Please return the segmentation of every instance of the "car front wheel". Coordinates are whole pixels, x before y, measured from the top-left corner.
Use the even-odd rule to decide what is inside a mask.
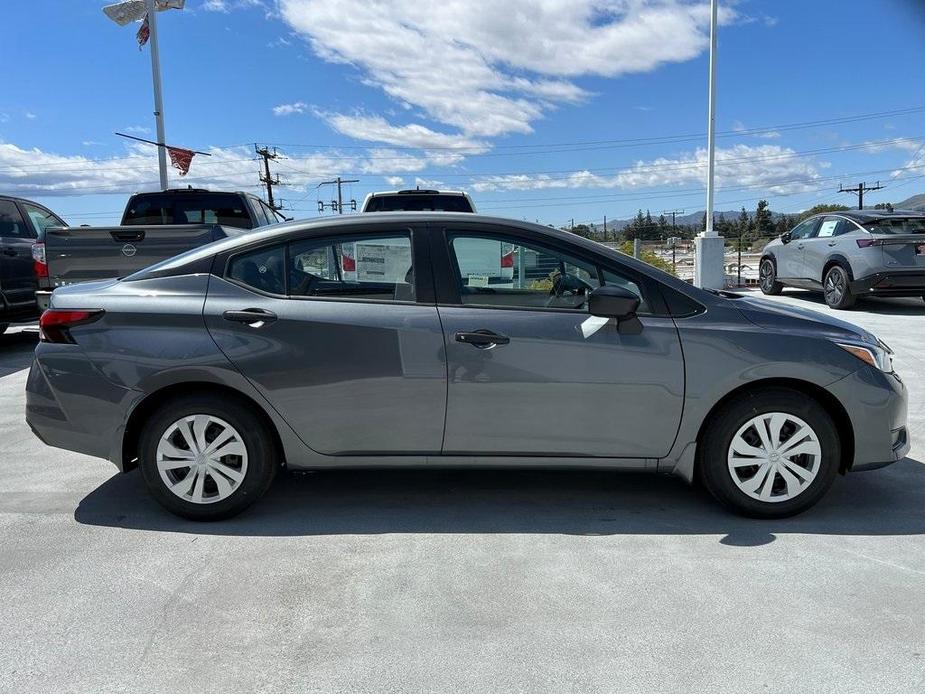
[[[827,491],[837,474],[841,453],[837,430],[831,418],[819,403],[799,392],[786,389],[767,389],[754,393],[747,393],[728,402],[707,424],[707,431],[702,441],[698,469],[700,478],[708,490],[725,506],[743,515],[762,518],[778,518],[798,514],[813,506]]]
[[[779,295],[782,291],[783,285],[776,280],[776,267],[773,261],[769,259],[765,259],[761,261],[759,268],[759,285],[762,292],[767,295]]]
[[[274,441],[264,422],[242,403],[210,395],[199,395],[172,400],[158,409],[145,426],[141,441],[139,466],[147,486],[156,500],[173,513],[194,520],[219,520],[238,514],[259,499],[269,488],[279,464]]]
[[[852,294],[849,284],[850,280],[848,273],[843,267],[836,265],[829,269],[824,278],[823,283],[824,296],[826,304],[833,309],[847,309],[852,307],[856,301],[856,295]]]

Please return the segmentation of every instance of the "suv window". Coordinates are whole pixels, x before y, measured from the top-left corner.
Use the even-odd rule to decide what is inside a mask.
[[[229,263],[227,277],[240,283],[257,290],[268,293],[282,295],[286,293],[284,272],[285,260],[285,246],[276,246],[269,249],[265,248],[235,256]]]
[[[25,223],[19,211],[14,202],[7,200],[0,200],[0,237],[8,237],[31,238],[31,232]]]
[[[22,203],[23,208],[30,219],[34,228],[39,236],[43,237],[45,229],[49,227],[62,227],[67,226],[65,222],[49,211],[28,203]]]
[[[294,296],[333,297],[401,301],[415,301],[412,248],[410,236],[406,233],[386,236],[344,237],[321,239],[307,239],[289,244],[289,295]]]
[[[589,293],[602,284],[624,286],[643,298],[638,284],[612,270],[601,270],[594,264],[545,247],[502,236],[455,234],[450,243],[461,303],[471,305],[541,309],[547,308],[585,310]],[[642,302],[639,312],[647,312],[649,307]]]
[[[375,196],[369,199],[364,208],[363,212],[412,211],[440,211],[472,213],[474,211],[468,199],[463,195],[429,194],[420,194],[410,193],[402,194]]]
[[[824,238],[837,236],[857,230],[857,227],[847,218],[830,216],[823,219],[816,234],[817,238]]]
[[[897,218],[885,218],[869,222],[864,227],[870,232],[876,234],[918,234],[925,233],[925,217]]]
[[[792,240],[804,239],[813,235],[821,218],[815,217],[806,220],[798,225],[789,233]]]

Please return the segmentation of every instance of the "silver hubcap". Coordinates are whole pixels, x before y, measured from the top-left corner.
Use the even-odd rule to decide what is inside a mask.
[[[820,468],[822,452],[818,436],[807,423],[791,414],[774,412],[759,415],[751,419],[740,428],[733,438],[728,451],[728,468],[733,480],[740,490],[750,497],[764,502],[778,502],[790,500],[805,491],[815,479]]]
[[[246,448],[239,433],[227,422],[211,415],[197,414],[182,418],[168,427],[159,442],[156,454],[156,463],[162,480],[170,491],[185,501],[201,504],[215,503],[227,498],[240,486],[246,475],[248,458]]]
[[[827,276],[825,282],[824,289],[827,300],[831,303],[837,303],[842,297],[845,287],[845,279],[840,271],[836,270],[831,270]]]

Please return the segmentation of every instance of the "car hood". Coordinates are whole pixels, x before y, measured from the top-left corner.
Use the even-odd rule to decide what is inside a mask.
[[[843,340],[858,341],[878,346],[879,341],[873,334],[856,325],[809,309],[787,305],[756,298],[743,297],[735,300],[734,304],[746,320],[762,328],[775,331],[796,332],[812,336]]]

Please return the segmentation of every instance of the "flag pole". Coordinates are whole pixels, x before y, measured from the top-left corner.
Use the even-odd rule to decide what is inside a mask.
[[[157,28],[157,12],[155,6],[155,0],[146,0],[146,6],[150,36],[149,40],[150,44],[154,98],[158,152],[158,157],[160,184],[161,190],[166,190],[168,186],[167,171],[167,156],[165,142],[166,141],[163,110],[158,37]]]

